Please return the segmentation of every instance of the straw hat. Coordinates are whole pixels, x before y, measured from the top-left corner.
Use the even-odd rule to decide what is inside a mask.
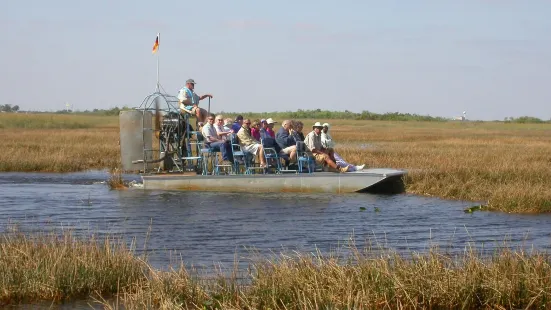
[[[325,123],[324,122],[323,127],[327,127],[329,129],[330,128],[330,124],[329,123]]]
[[[322,124],[320,122],[316,122],[312,127],[313,129],[317,127],[322,128],[323,128]]]

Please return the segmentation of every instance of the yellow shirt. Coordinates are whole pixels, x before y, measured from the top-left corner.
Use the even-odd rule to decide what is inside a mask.
[[[258,141],[253,138],[250,133],[250,129],[247,130],[243,125],[238,132],[237,135],[237,136],[239,139],[241,145],[249,146],[248,145],[259,143],[258,142]]]

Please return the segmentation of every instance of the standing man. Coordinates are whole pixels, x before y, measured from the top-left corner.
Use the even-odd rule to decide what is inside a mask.
[[[205,122],[207,115],[207,110],[198,107],[200,101],[206,98],[213,98],[212,94],[206,94],[199,97],[194,91],[194,85],[197,83],[192,79],[188,79],[186,82],[186,86],[181,89],[178,94],[178,98],[180,106],[181,112],[185,112],[196,116],[198,122]]]
[[[339,168],[335,162],[333,155],[329,150],[323,147],[321,140],[321,132],[323,127],[320,122],[316,122],[313,126],[313,130],[306,136],[304,142],[309,151],[312,152],[316,162],[320,164],[325,164],[334,169],[338,169],[342,173],[350,171],[348,166],[343,167]]]

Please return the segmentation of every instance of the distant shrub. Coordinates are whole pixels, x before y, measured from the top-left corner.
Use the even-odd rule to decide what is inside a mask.
[[[391,113],[379,114],[367,111],[363,111],[360,113],[356,113],[345,110],[346,111],[331,111],[318,109],[314,110],[302,110],[300,109],[296,111],[276,112],[266,112],[262,113],[246,112],[242,113],[234,112],[219,112],[230,117],[240,114],[247,118],[269,118],[267,117],[282,119],[337,119],[360,120],[373,120],[396,121],[445,121],[449,120],[445,118],[406,113],[393,112]]]
[[[523,117],[513,118],[514,117],[509,118],[509,122],[516,123],[545,123],[545,121],[535,117],[525,116],[521,116]]]

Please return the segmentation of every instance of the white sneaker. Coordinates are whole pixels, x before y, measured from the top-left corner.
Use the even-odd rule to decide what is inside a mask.
[[[355,168],[357,171],[365,169],[364,168],[365,164],[363,164],[359,166],[355,166]]]

